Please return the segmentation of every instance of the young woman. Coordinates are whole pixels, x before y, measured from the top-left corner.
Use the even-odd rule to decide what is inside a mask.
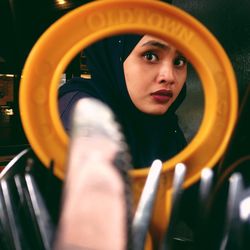
[[[175,112],[182,102],[185,97],[186,87],[185,83],[187,75],[187,60],[177,49],[165,41],[150,35],[119,35],[99,41],[84,50],[87,58],[87,64],[91,74],[91,79],[74,78],[62,86],[59,90],[59,109],[64,127],[68,131],[70,127],[70,119],[72,110],[76,102],[82,98],[93,97],[98,99],[107,104],[113,111],[118,121],[121,125],[132,156],[132,164],[134,168],[141,168],[150,166],[154,159],[159,159],[165,161],[173,156],[183,149],[186,145],[186,141],[182,132],[178,124],[178,120]]]

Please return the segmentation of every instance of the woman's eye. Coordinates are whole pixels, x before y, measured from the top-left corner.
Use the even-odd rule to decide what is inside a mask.
[[[147,52],[143,55],[144,57],[147,61],[154,62],[158,60],[158,58],[156,54],[152,52]]]
[[[186,65],[187,61],[187,59],[185,57],[181,56],[182,57],[177,57],[174,61],[174,65],[179,68],[180,68]]]

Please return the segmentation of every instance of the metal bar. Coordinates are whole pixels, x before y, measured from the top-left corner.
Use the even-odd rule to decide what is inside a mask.
[[[180,203],[183,189],[182,187],[185,177],[186,172],[186,168],[185,164],[181,163],[179,163],[175,166],[175,170],[173,180],[173,185],[172,206],[170,218],[170,219],[167,231],[166,230],[165,234],[161,248],[163,250],[171,250],[172,248],[173,242],[174,230],[178,220]]]
[[[155,160],[152,164],[150,168],[149,173],[146,180],[138,205],[133,221],[132,228],[133,232],[134,244],[134,249],[139,250],[144,250],[145,246],[146,238],[149,226],[155,200],[159,184],[160,176],[162,168],[162,162],[159,160]]]

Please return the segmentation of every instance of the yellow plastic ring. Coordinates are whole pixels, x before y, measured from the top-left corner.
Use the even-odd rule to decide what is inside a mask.
[[[193,64],[202,82],[205,99],[205,107],[204,116],[200,127],[195,137],[187,147],[177,155],[164,163],[163,175],[170,176],[177,162],[184,162],[188,168],[185,185],[187,186],[199,179],[200,171],[203,167],[213,167],[224,153],[230,139],[236,120],[238,105],[236,81],[232,66],[224,50],[215,38],[203,25],[190,15],[176,7],[155,0],[104,0],[91,2],[76,9],[67,14],[54,23],[41,37],[30,52],[24,68],[20,88],[20,106],[22,123],[29,142],[37,155],[47,167],[53,159],[56,174],[60,179],[64,177],[68,138],[61,123],[58,110],[57,97],[58,84],[62,73],[70,62],[83,48],[104,37],[125,33],[132,33],[151,34],[168,41],[179,49]],[[131,175],[139,182],[144,181],[149,170],[145,168],[140,170],[132,170]],[[167,188],[172,184],[168,181]]]

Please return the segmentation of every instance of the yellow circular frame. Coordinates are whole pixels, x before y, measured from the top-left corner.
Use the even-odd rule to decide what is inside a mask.
[[[24,66],[20,89],[20,107],[22,123],[29,142],[37,155],[47,167],[53,159],[55,172],[59,178],[64,178],[68,139],[59,117],[57,95],[61,75],[70,62],[83,48],[104,37],[125,33],[131,33],[150,34],[166,40],[178,48],[189,60],[194,66],[202,82],[205,99],[205,110],[201,125],[196,135],[189,145],[180,153],[164,163],[162,177],[166,189],[170,188],[174,167],[179,161],[187,164],[187,172],[185,186],[192,184],[200,178],[200,170],[204,167],[213,167],[218,161],[224,152],[230,139],[236,120],[238,106],[237,87],[233,68],[224,50],[212,34],[197,20],[185,12],[176,7],[159,1],[149,0],[102,0],[86,4],[68,13],[53,24],[41,37],[32,49]],[[148,169],[131,170],[131,176],[136,180],[143,183],[148,173]]]

